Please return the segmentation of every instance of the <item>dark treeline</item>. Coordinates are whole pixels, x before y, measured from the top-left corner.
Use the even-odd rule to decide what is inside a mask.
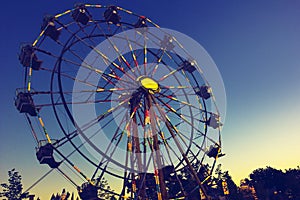
[[[270,167],[256,169],[245,179],[241,180],[240,185],[236,185],[232,179],[228,171],[222,171],[221,165],[218,165],[212,177],[203,183],[207,191],[208,196],[210,196],[212,200],[288,200],[300,200],[300,167],[292,169],[280,170]],[[14,168],[8,172],[8,183],[1,183],[2,191],[0,192],[0,196],[5,200],[10,200],[33,199],[34,195],[29,195],[29,192],[24,193],[21,181],[22,179],[18,172]],[[189,199],[200,199],[199,193],[192,188],[196,188],[196,182],[191,178],[189,172],[182,170],[178,176],[181,179],[185,181],[184,187],[188,191],[190,187],[191,194]],[[48,198],[51,200],[63,200],[65,199],[74,200],[79,198],[72,193],[67,192],[63,189],[61,194],[58,193]],[[99,194],[99,199],[116,199],[115,197],[100,191]],[[172,192],[176,193],[178,189],[174,183],[169,189],[170,195]],[[104,188],[109,187],[107,181],[103,179],[102,183]],[[148,199],[157,199],[154,194]],[[203,175],[200,169],[199,178]],[[210,168],[207,164],[205,167]]]

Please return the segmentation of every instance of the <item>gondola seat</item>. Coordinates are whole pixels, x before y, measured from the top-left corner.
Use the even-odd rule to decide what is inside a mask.
[[[220,123],[219,116],[215,114],[211,114],[211,116],[209,118],[207,122],[207,125],[213,128],[214,129],[215,129],[219,128],[222,124]]]
[[[75,9],[72,13],[72,17],[75,21],[80,23],[84,25],[86,25],[87,24],[89,20],[89,16],[87,15],[87,11],[84,5],[82,4],[77,4],[79,5],[75,5]]]
[[[212,96],[211,92],[211,88],[210,87],[206,85],[203,85],[199,87],[195,87],[194,89],[196,94],[202,98],[206,100],[210,98]]]
[[[116,24],[116,25],[120,23],[120,21],[121,17],[119,15],[116,7],[115,6],[112,6],[108,7],[106,11],[104,13],[104,17],[106,21],[106,22],[114,24]]]
[[[27,113],[32,116],[37,116],[37,113],[34,105],[33,100],[30,93],[27,93],[19,92],[15,101],[15,105],[17,109],[20,113]]]
[[[60,162],[56,162],[53,156],[53,150],[54,148],[52,144],[48,143],[47,144],[39,147],[37,152],[36,153],[37,159],[38,159],[40,164],[47,164],[52,168],[57,168],[60,164]]]
[[[43,61],[38,60],[38,59],[35,53],[34,54],[34,49],[31,45],[27,44],[28,45],[24,45],[21,47],[21,51],[19,57],[20,63],[25,67],[30,67],[34,70],[39,70],[41,66],[42,62]]]
[[[211,158],[219,158],[225,155],[226,154],[221,153],[221,147],[218,145],[211,145],[209,151],[207,152],[207,156]]]
[[[163,40],[161,41],[160,42],[160,47],[165,50],[167,51],[171,51],[172,50],[176,47],[175,46],[173,43],[173,38],[170,36],[165,35]]]
[[[55,17],[51,16],[45,16],[43,20],[43,25],[42,23],[41,29],[45,31],[44,34],[49,37],[55,41],[57,41],[58,40],[61,33],[61,31],[56,28],[54,21],[55,21]]]
[[[190,73],[194,72],[196,69],[194,62],[192,62],[185,60],[185,61],[181,63],[180,67],[184,70]]]

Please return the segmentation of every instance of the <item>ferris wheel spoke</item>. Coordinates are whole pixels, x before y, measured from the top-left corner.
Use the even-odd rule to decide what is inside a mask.
[[[191,141],[191,140],[188,136],[187,137],[185,133],[183,133],[177,129],[176,128],[173,124],[171,124],[173,128],[174,126],[174,131],[176,131],[177,135],[178,136],[180,140],[177,141],[180,142],[181,140],[184,146],[185,149],[186,147],[185,154],[187,157],[189,153],[190,155],[191,153],[191,157],[192,155],[194,159],[196,156],[191,149],[193,144],[197,144],[195,142]],[[182,159],[178,159],[180,160],[180,162],[176,164],[179,166],[181,164],[183,160]],[[174,154],[175,152],[175,150],[171,150],[173,151]],[[187,144],[188,141],[191,144]],[[168,147],[172,149],[172,147],[168,146]],[[198,144],[197,147],[199,146]]]
[[[144,74],[147,74],[146,70],[148,65],[148,59],[147,44],[145,36],[144,38],[143,53],[143,62],[144,70]]]
[[[109,37],[106,36],[107,41],[108,41],[113,48],[116,53],[117,53],[119,59],[120,57],[121,59],[127,67],[131,70],[131,67],[129,63],[126,59],[120,52],[118,48],[112,41]],[[124,69],[115,63],[111,61],[108,61],[112,64],[118,69],[131,79],[134,81],[136,80],[136,77],[134,77],[127,73],[126,72]],[[100,31],[101,32],[105,35],[106,35],[104,31],[99,25],[98,23],[95,24],[96,26]],[[109,60],[108,57],[101,52],[99,51],[96,52],[98,53],[106,59],[104,60]]]
[[[207,139],[213,143],[215,143],[215,141],[211,138],[207,136],[207,135],[197,128],[188,120],[182,115],[184,114],[178,114],[176,110],[165,103],[159,98],[157,98],[159,101],[160,102],[165,106],[167,107],[169,111],[170,111],[176,115],[177,115],[180,120],[181,118],[184,122],[188,123],[186,124],[191,126],[190,127],[196,131],[196,133],[199,133]],[[191,119],[193,119],[192,116]]]
[[[58,23],[72,35],[73,35],[81,42],[93,51],[102,57],[105,63],[108,61],[109,62],[114,66],[120,71],[124,73],[124,75],[128,76],[130,79],[135,80],[132,76],[127,74],[124,70],[123,68],[122,68],[114,62],[110,60],[107,56],[92,45],[91,45],[86,42],[76,34],[69,30],[70,29],[63,24],[57,20]],[[101,71],[102,70],[97,69],[91,69],[93,70],[97,73],[105,74]],[[123,61],[127,64],[125,65],[129,65],[129,64],[123,56],[122,56]],[[113,76],[113,78],[116,78],[116,75],[107,74],[109,75],[107,76]],[[80,58],[80,56],[76,56],[79,57],[83,63],[83,59]],[[108,40],[110,39],[105,35]],[[112,47],[116,48],[115,45]],[[88,64],[87,66],[89,68],[90,68]],[[74,54],[73,50],[72,53],[73,54]],[[71,51],[70,48],[69,51]],[[120,77],[119,80],[121,80]],[[99,27],[98,25],[97,27]]]
[[[179,48],[183,50],[187,55],[190,59],[191,58],[193,57],[184,49],[183,45],[180,44],[176,38],[177,37],[174,37],[170,35],[168,34],[170,33],[165,33],[165,36],[169,37],[169,39],[171,39],[170,43],[173,43],[174,46],[177,46],[174,44],[177,44]],[[174,63],[176,66],[180,66],[180,63],[178,63],[171,53],[171,51],[165,51],[164,53],[166,54],[169,59],[170,57],[170,61]],[[177,54],[175,50],[172,49],[172,50],[178,59],[182,62],[185,60],[180,56],[179,55],[181,54]],[[159,41],[162,42],[161,38],[158,38],[155,34],[151,33],[150,34]],[[156,45],[160,45],[157,42],[153,41]]]
[[[56,141],[53,145],[55,145],[57,148],[64,145],[67,141],[64,139],[68,138],[72,140],[73,139],[78,136],[79,136],[77,128],[75,131],[73,131],[65,136],[65,137],[61,139]],[[110,124],[114,119],[115,118],[111,118],[108,122],[105,123],[102,127],[98,129],[92,134],[88,138],[89,140],[96,136],[101,129],[104,128]],[[88,123],[83,126],[82,127],[82,131],[85,131],[92,127],[94,125],[98,123],[96,122],[92,123]],[[77,147],[79,149],[87,143],[87,141],[85,141]],[[123,112],[120,112],[116,114],[116,118],[117,117]],[[76,148],[74,151],[75,154],[76,150]]]
[[[146,173],[142,173],[140,174],[139,175],[139,180],[141,180],[138,188],[141,188],[141,190],[138,190],[137,196],[140,196],[140,193],[144,199],[146,195],[145,193],[145,189],[146,177]],[[149,165],[150,167],[151,160],[153,160],[153,154],[151,154],[148,159],[148,161],[146,161],[146,156],[144,161],[145,165],[145,166],[143,170],[145,170],[142,172],[146,171],[145,172],[149,170]],[[149,140],[148,141],[149,143]]]
[[[69,50],[72,54],[76,55],[76,57],[80,59],[84,65],[82,64],[77,63],[64,58],[60,58],[64,61],[68,63],[70,63],[74,65],[79,67],[83,67],[86,69],[96,73],[102,75],[102,78],[108,82],[114,85],[115,85],[113,82],[108,80],[108,78],[112,78],[118,81],[125,82],[128,84],[132,85],[132,82],[126,81],[120,78],[119,76],[115,75],[115,73],[111,74],[112,73],[106,73],[96,68],[94,68],[90,65],[85,62],[82,58],[71,50]],[[61,73],[61,75],[71,79],[75,80],[77,79],[67,74]],[[42,70],[51,71],[53,71],[52,70],[45,68],[41,68]],[[89,85],[91,84],[89,83],[85,83]],[[83,82],[85,81],[81,81],[79,82]],[[57,73],[56,71],[55,73]]]
[[[103,103],[116,102],[120,102],[120,99],[110,99],[112,92],[108,92],[106,96],[105,94],[105,99],[98,99],[90,100],[90,98],[87,98],[87,99],[83,101],[82,98],[79,98],[77,102],[77,98],[72,98],[72,100],[70,101],[60,101],[60,97],[59,95],[56,102],[52,102],[48,104],[35,104],[35,107],[40,108],[53,105],[55,106],[60,105],[69,105],[84,104],[88,104]],[[53,95],[59,93],[51,92],[39,92],[33,94],[48,94],[48,93]],[[62,93],[68,95],[74,94],[74,92],[66,92],[66,91]],[[83,91],[82,93],[84,93]],[[103,94],[102,96],[104,96]],[[71,95],[70,97],[72,97]]]
[[[166,112],[164,111],[163,111],[165,115],[166,116],[163,116],[164,121],[166,118],[168,121],[169,124],[170,122],[171,127],[175,127],[174,128],[173,132],[174,130],[177,134],[178,132],[178,135],[181,140],[187,149],[190,149],[190,145],[187,144],[183,137],[184,134],[179,131],[171,122]],[[189,123],[189,124],[193,129],[194,125],[193,124]],[[161,109],[159,105],[157,105],[159,110],[163,109],[162,108]],[[191,139],[188,139],[188,137],[185,138],[189,141],[191,141]],[[176,113],[177,113],[175,109],[174,109]],[[182,119],[182,115],[180,118]],[[160,100],[159,98],[158,100]]]
[[[74,186],[75,186],[75,188],[79,187],[70,177],[59,168],[56,168],[57,171],[68,181]]]
[[[111,140],[104,153],[106,155],[108,155],[109,152],[107,151],[111,150],[111,147],[114,141],[117,140],[117,141],[109,155],[110,158],[112,158],[121,140],[123,135],[123,130],[122,132],[118,137],[118,134],[120,130],[120,126],[124,123],[126,118],[126,113],[122,118],[119,125],[116,129]],[[106,159],[106,165],[104,167],[105,170],[110,162],[111,161],[106,158],[104,156],[100,161],[98,166],[100,167],[104,162],[105,160]],[[100,173],[99,179],[100,181],[105,171],[104,170]],[[92,180],[95,177],[99,168],[97,168],[92,177]]]
[[[111,108],[107,110],[100,115],[99,115],[95,118],[83,125],[83,127],[86,131],[86,128],[84,127],[89,127],[95,125],[107,117],[112,114],[113,110],[115,112],[119,109],[121,108],[122,104],[119,104],[118,106]]]
[[[68,74],[61,72],[60,71],[60,76],[70,79],[76,82],[81,83],[87,86],[95,88],[96,88],[100,87],[96,85],[88,82],[84,80],[80,80]],[[43,68],[43,70],[50,71],[49,69]],[[109,81],[106,79],[105,79],[105,80]],[[54,72],[57,73],[59,72]],[[110,75],[109,77],[111,77]],[[104,78],[103,76],[102,78]]]
[[[75,22],[80,31],[86,36],[88,37],[89,36],[93,34],[96,28],[94,25],[94,27],[91,32],[92,33],[88,33],[84,28],[84,26],[82,26],[79,22]],[[89,37],[89,40],[93,43],[92,39]]]
[[[139,68],[139,64],[137,60],[137,56],[134,51],[131,43],[130,42],[127,34],[126,31],[122,25],[121,28],[122,26],[122,30],[125,34],[125,36],[127,43],[127,44],[130,50],[131,54],[131,55],[133,59],[134,64],[138,72],[138,76],[135,72],[134,69],[130,67],[130,70],[134,73],[135,77],[138,77],[142,75],[140,70]]]
[[[127,87],[132,85],[132,82],[127,82],[129,81],[122,80],[117,76],[113,74],[110,74],[104,73],[103,72],[96,69],[90,69],[92,73],[93,72],[96,71],[96,73],[101,73],[102,73],[102,74],[102,78],[107,82],[105,86],[109,83],[115,86],[115,83],[109,80],[110,79],[112,78],[117,80],[120,81],[121,81],[121,85],[127,84],[129,84],[124,86]],[[83,80],[76,79],[76,78],[72,76],[65,73],[60,72],[61,76],[68,78],[77,82],[78,82],[88,85],[86,86],[90,86],[98,88],[98,86],[90,83]],[[45,68],[41,68],[44,70],[48,71],[52,71],[52,70]],[[78,67],[83,66],[80,64],[76,64]],[[131,89],[129,88],[128,88],[129,90]]]
[[[163,77],[158,80],[159,82],[163,81],[167,78],[174,74],[180,70],[179,68],[172,70],[171,72],[163,76],[161,76]]]
[[[152,62],[148,60],[148,53],[147,42],[147,37],[144,35],[138,32],[137,32],[140,36],[140,38],[139,39],[131,40],[133,39],[129,40],[129,39],[127,40],[129,44],[134,43],[132,44],[138,45],[138,48],[142,47],[143,49],[143,51],[139,51],[139,52],[140,53],[135,55],[135,59],[133,59],[134,63],[136,67],[137,66],[137,70],[138,70],[140,75],[148,76],[148,74],[147,70],[150,66],[149,64],[150,62],[153,66],[155,62],[157,62],[156,56],[154,56]],[[140,65],[136,65],[139,64],[138,63],[134,61],[135,60],[141,56],[142,56],[143,53],[143,73],[142,75],[142,70]],[[144,42],[143,45],[138,42],[142,37]],[[150,50],[151,54],[155,55],[155,53],[151,51]],[[123,33],[125,33],[125,38],[127,38],[126,36],[127,36],[126,32]],[[136,34],[135,35],[136,37]],[[133,52],[134,54],[134,51]]]
[[[172,76],[179,82],[180,82],[177,76],[176,77],[176,72],[180,72],[180,70],[189,84],[190,84],[190,82],[180,63],[177,62],[174,58],[168,51],[164,51],[163,54],[167,55],[167,56],[170,60],[177,68],[173,69],[168,66],[165,62],[166,61],[161,60],[159,61],[165,65],[165,66],[169,71],[169,73],[163,76],[159,79],[159,82],[163,81],[169,77]],[[176,54],[176,51],[175,53],[179,59],[183,62],[185,61],[180,57],[180,56]],[[156,66],[155,72],[156,70],[158,66]],[[192,72],[191,74],[193,75]],[[189,86],[184,86],[187,87]]]
[[[193,106],[193,105],[183,101],[178,100],[175,98],[173,98],[168,96],[162,95],[164,96],[168,99],[170,100],[164,104],[169,108],[169,110],[165,112],[167,113],[174,112],[179,113],[177,112],[185,107],[190,107],[196,110],[192,111],[194,112],[198,111],[197,112],[196,114],[190,115],[183,113],[181,113],[182,116],[190,118],[191,120],[198,116],[200,118],[202,117],[197,115],[200,115],[204,113],[207,114],[212,114],[212,112],[209,112],[200,108]],[[181,103],[179,108],[176,109],[171,106],[170,103],[173,101]],[[206,123],[206,118],[203,120],[200,119],[196,121],[198,121],[204,123]]]
[[[66,104],[67,105],[71,105],[88,104],[102,103],[115,102],[119,102],[119,99],[114,99],[116,100],[91,100],[87,101],[73,102],[61,102],[45,104],[35,104],[35,106],[38,110],[43,108],[44,107],[57,106]]]
[[[163,56],[165,52],[165,50],[162,50],[162,54],[160,56],[156,55],[160,53],[155,54],[152,50],[148,50],[146,41],[149,40],[155,44],[155,45],[159,46],[160,45],[153,40],[148,37],[147,36],[140,33],[139,33],[144,39],[144,43],[143,47],[144,53],[144,74],[147,76],[149,76],[151,71],[151,76],[153,77],[158,67],[159,63],[161,63]],[[148,51],[152,54],[155,55],[156,59],[155,58],[152,59],[155,59],[151,64],[154,66],[154,69],[150,70],[150,68],[148,58]],[[148,32],[148,34],[151,34],[151,32]],[[148,67],[149,69],[147,72]]]
[[[159,56],[157,54],[159,54],[159,53],[156,54],[156,58],[157,56],[157,62],[154,66],[154,68],[147,73],[145,70],[145,74],[149,75],[151,71],[151,74],[152,78],[155,74],[158,68],[160,63],[162,62],[163,56],[164,56],[166,52],[167,54],[167,50],[166,48],[162,48],[161,50],[160,48],[161,55]],[[161,44],[160,44],[153,39],[152,39],[149,37],[147,37],[147,39],[151,41],[151,42],[157,46],[161,46]],[[162,41],[161,38],[158,37],[150,31],[150,32],[147,33],[152,36],[156,39],[161,42]],[[147,51],[146,47],[145,50]],[[146,40],[146,37],[144,37],[145,38]],[[151,52],[153,53],[152,50]]]
[[[174,172],[177,182],[179,183],[180,189],[182,193],[182,195],[179,196],[182,196],[183,195],[185,198],[186,194],[186,193],[183,186],[182,179],[181,181],[177,173],[179,172],[177,170],[176,172],[175,166],[170,155],[170,151],[171,147],[170,146],[166,146],[166,151],[168,156],[169,162],[170,162],[172,167],[174,168]],[[178,160],[182,160],[182,159],[177,157]],[[177,198],[177,195],[176,196]]]
[[[163,144],[167,145],[167,141],[165,137],[164,132],[162,130],[160,123],[160,119],[158,115],[154,112],[153,113],[154,117],[156,126],[157,126],[159,131],[158,130],[158,134],[163,142]]]
[[[90,136],[88,138],[89,140],[96,136],[101,129],[104,128],[110,124],[114,119],[113,118],[111,119],[102,126],[102,128],[100,128],[96,131]],[[79,149],[85,145],[85,144],[89,142],[86,139],[84,142],[80,144],[77,148],[76,147],[74,151],[73,149],[73,153],[72,151],[68,156],[70,156],[74,153],[78,151],[76,150]],[[104,170],[104,168],[102,166],[98,165],[97,168],[98,169]],[[86,127],[82,130],[84,131],[88,129],[89,127],[90,126]],[[112,175],[114,175],[111,172],[107,171],[104,172],[106,172]],[[119,112],[117,115],[117,116],[121,114],[123,112]],[[93,178],[90,179],[92,180],[94,179],[94,175]]]
[[[63,160],[61,162],[67,161],[69,165],[71,163],[73,163],[69,160],[68,159],[69,157],[76,152],[77,152],[77,150],[84,146],[87,142],[86,140],[77,147],[69,154],[65,157],[63,157]],[[88,137],[90,138],[87,139],[91,139],[97,135],[97,134],[101,129],[100,127],[95,133]],[[101,168],[100,164],[97,168],[98,169],[100,169],[106,172],[110,173],[111,172],[105,171],[107,167],[105,168]],[[114,119],[112,119],[109,121],[105,124],[104,124],[102,128],[104,128]],[[59,144],[59,142],[56,142],[60,145],[55,147],[57,148],[63,145],[64,144]],[[85,127],[86,128],[82,130],[84,131],[86,130],[90,127]],[[77,133],[73,136],[75,137],[78,136],[77,131],[76,132]],[[75,133],[75,132],[70,133],[73,134]],[[78,172],[76,168],[74,169]],[[118,115],[122,113],[120,111],[120,113]],[[90,179],[90,180],[94,180],[92,179],[94,178]],[[73,139],[72,137],[71,139]]]
[[[100,115],[99,115],[95,118],[86,123],[80,127],[81,131],[81,132],[86,131],[93,126],[97,124],[101,121],[107,117],[111,114],[112,114],[112,111],[115,111],[116,112],[122,105],[126,100],[124,100],[124,102],[115,107],[108,110]],[[108,125],[113,119],[113,118],[109,120],[104,127]],[[122,112],[120,110],[120,112],[117,116]],[[93,138],[96,135],[92,135]],[[67,137],[69,141],[70,138]],[[89,139],[88,137],[87,139]]]
[[[111,88],[107,89],[104,87],[99,87],[95,90],[84,90],[68,91],[64,91],[61,93],[66,94],[70,94],[68,95],[79,93],[109,93],[119,91],[127,91],[136,90],[133,88]],[[34,95],[41,95],[46,94],[44,95],[51,94],[60,94],[60,92],[58,91],[32,91],[31,94]]]
[[[157,189],[157,191],[158,197],[162,196],[162,200],[163,199],[167,198],[167,193],[164,178],[162,175],[163,174],[162,167],[163,167],[160,153],[161,153],[158,136],[157,133],[158,133],[157,128],[157,118],[155,114],[154,108],[152,105],[153,101],[153,97],[149,93],[145,98],[145,120],[150,126],[150,130],[152,131],[148,133],[149,136],[152,140],[152,147],[153,159],[154,173],[157,179],[157,187],[161,190]]]
[[[151,77],[154,77],[155,73],[156,73],[159,66],[159,64],[161,64],[164,54],[165,56],[166,50],[164,49],[159,51],[163,51],[162,52],[158,59],[156,65],[155,63],[153,70],[152,68]]]
[[[194,169],[186,156],[182,147],[175,134],[176,133],[178,133],[177,129],[173,126],[170,120],[165,114],[162,108],[156,103],[156,104],[161,115],[164,116],[164,120],[166,123],[166,125],[172,136],[179,150],[192,174],[200,188],[204,191],[205,191],[205,189],[202,184],[197,175]],[[155,104],[155,100],[153,98],[154,102]]]
[[[87,141],[85,141],[77,147],[71,153],[66,156],[62,156],[64,155],[58,150],[58,146],[59,147],[63,146],[66,142],[61,142],[66,138],[72,139],[75,138],[77,135],[78,137],[77,131],[78,130],[71,132],[68,136],[62,139],[57,141],[53,144],[55,148],[54,148],[63,159],[61,162],[67,161],[67,163],[71,165],[76,171],[78,173],[86,180],[89,181],[93,180],[91,179],[90,179],[86,176],[85,176],[83,172],[81,172],[79,168],[72,163],[68,158],[73,154],[79,149],[84,146]],[[99,129],[93,134],[89,137],[89,139],[93,138],[101,129]],[[110,119],[110,121],[103,125],[103,128],[108,125],[111,121]],[[71,179],[67,177],[65,177],[69,180],[73,183]],[[84,131],[85,130],[89,128],[90,127],[85,127]]]
[[[159,93],[160,96],[161,94],[161,96],[171,100],[172,101],[174,101],[185,105],[198,110],[205,112],[206,111],[193,105],[192,104],[185,101],[179,99],[175,97],[170,95],[166,95],[162,93]]]
[[[108,62],[107,56],[104,54],[100,54],[99,52],[99,55],[103,57],[106,64],[107,65],[108,65],[111,70],[115,75],[116,73],[114,72],[114,68],[113,70]],[[87,36],[90,36],[87,34],[79,23],[77,23],[81,30],[83,32],[92,43],[92,46],[95,46],[95,44],[92,39],[92,38]],[[113,63],[114,66],[122,72],[125,73],[122,67],[117,65]],[[98,27],[100,27],[98,23],[96,21],[95,24],[95,29],[101,29]],[[104,33],[102,29],[101,30],[102,34],[104,34],[105,38],[107,38],[109,41],[109,37]],[[120,56],[118,56],[119,62],[122,66],[122,60],[121,62]],[[127,65],[130,69],[133,73],[134,72],[131,67]],[[118,55],[122,55],[118,52],[120,51],[117,51]],[[114,45],[110,42],[113,47],[115,47],[115,45]],[[113,34],[109,34],[109,35],[113,35],[116,33],[111,33]],[[119,49],[114,49],[117,50]],[[127,63],[129,62],[124,62]]]
[[[128,181],[129,177],[128,179],[129,176],[127,170],[128,172],[127,168],[128,170],[128,162],[129,158],[128,158],[130,153],[129,153],[128,149],[128,145],[126,150],[125,157],[125,165],[124,165],[125,167],[123,177],[123,188],[121,192],[121,196],[124,196],[125,195],[125,191],[126,185]]]
[[[91,184],[92,184],[94,183],[90,180],[92,179],[87,178],[89,177],[85,175],[77,166],[64,155],[61,151],[54,147],[54,149],[67,163],[71,165],[74,169],[75,170],[87,181]]]

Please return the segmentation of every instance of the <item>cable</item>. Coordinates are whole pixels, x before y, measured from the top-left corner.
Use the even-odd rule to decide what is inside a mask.
[[[27,189],[26,189],[24,193],[28,192],[30,190],[34,187],[47,176],[55,169],[52,169],[50,170],[35,182]]]

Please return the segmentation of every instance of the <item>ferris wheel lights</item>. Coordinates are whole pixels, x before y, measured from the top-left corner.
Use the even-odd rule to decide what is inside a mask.
[[[208,99],[212,96],[212,92],[211,87],[210,87],[206,85],[201,85],[203,86],[197,87],[194,88],[195,93],[206,100]]]
[[[15,101],[15,105],[17,109],[20,113],[26,113],[32,116],[37,116],[36,110],[34,105],[33,100],[30,93],[27,93],[19,92]]]
[[[117,25],[121,22],[120,21],[121,17],[119,15],[117,11],[117,7],[115,6],[112,6],[108,7],[106,11],[104,13],[104,17],[106,21],[106,22],[111,23]]]
[[[55,41],[57,41],[60,35],[61,31],[62,30],[58,30],[55,25],[54,20],[55,22],[55,17],[53,16],[45,16],[43,20],[43,25],[42,23],[41,29],[45,31],[44,34],[49,37]]]
[[[194,72],[196,70],[195,63],[192,61],[188,61],[186,60],[182,62],[180,66],[180,68],[184,70],[189,72],[190,73]]]
[[[86,25],[87,24],[89,20],[89,16],[85,13],[87,13],[87,11],[84,4],[76,4],[75,7],[75,9],[72,13],[72,17],[75,21],[80,23],[84,25]]]
[[[30,67],[35,70],[39,70],[41,66],[42,62],[43,61],[38,60],[38,59],[35,53],[34,54],[34,49],[31,44],[27,44],[21,47],[21,52],[19,56],[20,63],[25,67]]]

